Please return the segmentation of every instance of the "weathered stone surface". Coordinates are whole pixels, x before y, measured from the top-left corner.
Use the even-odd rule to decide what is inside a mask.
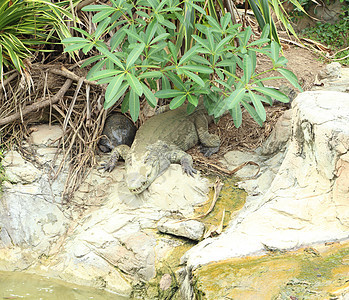
[[[11,170],[18,165],[17,173],[18,180],[4,183],[4,192],[0,204],[0,269],[13,270],[24,270],[80,284],[108,289],[124,295],[130,295],[134,282],[151,280],[156,274],[156,264],[183,242],[173,237],[164,238],[156,232],[157,224],[161,218],[174,212],[186,218],[193,213],[196,204],[206,201],[209,188],[208,180],[202,178],[198,175],[192,177],[184,175],[180,165],[171,165],[169,169],[153,183],[149,189],[140,195],[131,194],[125,184],[125,171],[122,162],[112,173],[103,173],[94,168],[75,195],[71,207],[62,205],[62,193],[66,176],[65,172],[52,183],[48,178],[49,165],[56,167],[58,162],[54,161],[57,148],[45,146],[59,135],[45,139],[47,127],[39,127],[34,138],[37,160],[44,166],[39,170],[30,164],[31,169],[22,176],[23,171],[28,163],[15,152],[8,155],[5,161],[6,171]],[[10,157],[15,157],[19,163],[14,164]]]
[[[189,239],[198,241],[199,240],[203,237],[205,226],[202,222],[195,220],[190,220],[182,221],[165,217],[165,218],[161,219],[158,224],[157,227],[160,232],[164,233],[168,233],[177,236],[185,237]]]
[[[343,68],[338,62],[334,62],[325,66],[323,70],[320,71],[318,75],[312,90],[316,91],[321,90],[331,91],[344,92],[349,92],[349,68]]]
[[[187,270],[188,274],[198,266],[212,262],[234,257],[261,254],[265,253],[266,246],[274,249],[290,249],[319,242],[349,239],[349,184],[348,177],[349,121],[349,95],[345,93],[331,92],[306,92],[299,95],[293,103],[292,128],[292,138],[277,174],[266,191],[259,191],[259,194],[248,198],[245,206],[223,234],[216,238],[211,238],[204,240],[187,252],[181,261],[187,264]]]
[[[62,137],[63,135],[63,131],[60,125],[55,125],[41,124],[43,125],[39,125],[35,126],[34,130],[31,135],[30,140],[31,138],[31,143],[37,146],[47,146],[51,147],[53,146],[57,146],[58,142],[58,139]]]
[[[286,110],[276,123],[274,128],[271,134],[268,138],[264,143],[261,150],[261,155],[271,155],[284,149],[288,140],[291,136],[291,126],[292,110]]]
[[[33,164],[28,161],[24,160],[21,156],[17,151],[10,151],[6,153],[6,154],[3,160],[2,159],[2,164],[5,168],[5,175],[8,180],[13,183],[17,183],[21,182],[25,184],[34,182],[41,176],[42,172],[36,168]]]

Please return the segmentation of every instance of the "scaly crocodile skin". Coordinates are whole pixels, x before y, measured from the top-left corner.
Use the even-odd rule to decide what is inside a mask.
[[[204,108],[200,105],[192,114],[187,115],[185,105],[175,110],[169,111],[156,115],[145,122],[138,130],[131,148],[126,145],[122,145],[118,146],[113,150],[109,161],[103,166],[106,171],[112,171],[121,156],[125,161],[127,176],[127,185],[130,191],[135,194],[140,194],[159,176],[168,168],[171,163],[177,163],[181,164],[183,171],[192,176],[197,171],[193,168],[193,164],[191,156],[184,152],[200,142],[201,146],[201,150],[207,157],[218,151],[220,144],[220,140],[218,136],[208,132],[208,123],[213,120],[207,114]]]

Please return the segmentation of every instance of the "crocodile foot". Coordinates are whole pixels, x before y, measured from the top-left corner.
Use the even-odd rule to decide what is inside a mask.
[[[100,167],[98,167],[99,170],[103,170],[109,172],[110,172],[115,168],[116,164],[116,162],[114,162],[110,160],[110,161],[102,163]]]
[[[208,157],[215,153],[217,153],[219,149],[219,145],[218,147],[209,147],[201,145],[200,148],[200,152],[204,154],[205,157]]]

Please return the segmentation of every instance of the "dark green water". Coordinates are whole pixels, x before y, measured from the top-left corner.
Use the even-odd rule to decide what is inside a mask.
[[[51,279],[35,275],[22,273],[10,272],[0,272],[0,300],[5,299],[12,299],[51,300],[85,300],[89,299],[106,300],[110,299],[115,300],[125,300],[130,298],[124,297],[97,289],[75,285],[63,282],[63,281]]]

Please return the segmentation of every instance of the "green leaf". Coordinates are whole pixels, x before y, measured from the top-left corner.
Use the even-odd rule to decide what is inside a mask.
[[[157,100],[155,96],[151,90],[143,83],[141,83],[142,85],[144,94],[149,104],[153,107],[155,107],[157,104]]]
[[[277,71],[282,75],[296,88],[300,91],[303,92],[303,90],[301,86],[299,85],[298,80],[295,74],[291,71],[286,69],[280,68],[278,68]]]
[[[168,42],[168,47],[172,55],[172,58],[176,65],[177,65],[177,51],[175,46],[172,42]]]
[[[272,41],[270,46],[271,50],[271,59],[276,63],[279,57],[279,53],[281,48],[279,44],[277,42],[273,41]]]
[[[123,64],[121,62],[116,56],[116,55],[110,52],[106,49],[101,47],[97,47],[97,51],[98,50],[103,54],[109,59],[113,62],[123,70],[125,70],[125,68]]]
[[[73,52],[81,49],[85,46],[90,44],[86,43],[78,43],[76,44],[70,45],[65,47],[63,52],[65,53],[68,52]]]
[[[172,72],[168,72],[167,75],[169,78],[173,83],[175,87],[181,90],[186,91],[187,89],[180,77]]]
[[[138,76],[138,79],[149,78],[160,78],[162,76],[162,72],[158,71],[148,71],[150,72],[145,72]]]
[[[141,96],[143,92],[142,86],[140,82],[134,75],[130,73],[126,73],[126,78],[129,84],[130,84],[131,90],[135,92],[138,96]]]
[[[126,63],[126,69],[128,70],[139,57],[143,51],[145,46],[145,44],[143,43],[139,44],[137,44],[137,47],[133,49],[129,55],[128,55]]]
[[[255,108],[258,115],[263,122],[266,120],[266,112],[262,103],[261,102],[252,91],[248,91],[250,92],[248,94]]]
[[[235,127],[238,128],[241,126],[242,122],[242,113],[241,108],[239,103],[238,105],[234,106],[230,111],[230,113],[233,119]]]
[[[271,88],[263,87],[253,87],[253,89],[261,93],[271,97],[279,101],[284,103],[288,103],[289,102],[289,98],[284,94],[280,92],[277,90]]]
[[[202,73],[206,74],[210,74],[213,73],[213,69],[205,66],[193,65],[184,65],[186,66],[181,66],[181,69],[189,70],[190,71]]]
[[[201,86],[204,87],[205,85],[204,81],[197,75],[189,71],[185,70],[183,70],[183,73],[195,82]]]
[[[103,56],[101,55],[97,55],[89,58],[85,61],[84,62],[81,66],[81,68],[83,68],[90,64],[99,60],[103,58]]]
[[[121,86],[118,91],[110,101],[105,101],[104,104],[104,108],[107,109],[109,108],[113,105],[119,100],[121,96],[123,96],[125,92],[129,86],[130,85],[126,82],[124,82]],[[128,109],[128,100],[126,101],[125,102],[125,98],[122,105],[123,106],[127,105],[127,107],[125,111],[124,111],[125,113]]]
[[[188,93],[187,98],[190,104],[191,103],[195,108],[198,104],[198,99],[195,95],[189,94]]]
[[[141,37],[135,32],[135,29],[134,28],[131,29],[134,29],[134,30],[128,29],[124,29],[124,31],[129,35],[127,36],[132,37],[141,43],[143,43],[143,41]]]
[[[262,120],[257,113],[250,104],[246,103],[247,102],[242,102],[243,106],[245,107],[247,111],[257,123],[261,126],[263,126],[263,122]]]
[[[122,113],[126,113],[129,109],[129,104],[130,90],[125,96],[122,103],[121,110]]]
[[[168,79],[164,74],[162,77],[162,89],[165,90],[171,89],[171,87],[170,83]]]
[[[194,55],[195,56],[191,57],[191,60],[195,62],[200,64],[204,64],[210,66],[211,66],[211,63],[203,57],[202,56]]]
[[[118,92],[121,85],[124,79],[124,74],[119,74],[121,75],[116,76],[109,84],[106,90],[105,96],[106,102],[110,102],[115,96]]]
[[[153,39],[150,43],[150,45],[154,44],[159,41],[161,41],[167,39],[167,37],[171,34],[167,33],[163,33]]]
[[[164,90],[157,91],[155,94],[155,97],[160,98],[172,98],[177,96],[186,95],[186,93],[182,91],[170,89],[165,89],[167,90],[162,89]]]
[[[129,108],[131,117],[134,122],[136,122],[138,118],[140,110],[140,106],[139,97],[133,89],[131,89],[129,99]]]
[[[244,54],[243,65],[243,72],[244,72],[243,76],[243,80],[245,84],[248,84],[251,78],[253,70],[252,69],[252,62],[250,57],[247,53],[245,56]]]
[[[95,72],[94,72],[92,76],[89,76],[89,80],[93,81],[94,80],[103,79],[101,78],[111,77],[120,74],[121,72],[120,70],[110,69],[105,69],[107,70],[102,70]]]
[[[178,64],[178,65],[182,65],[183,64],[189,60],[197,53],[198,47],[199,46],[195,46],[193,47],[183,55]]]
[[[93,14],[92,21],[94,23],[98,23],[102,21],[103,22],[107,18],[114,12],[115,12],[115,9],[111,7],[109,7],[109,10],[104,10],[99,12],[94,15]]]
[[[124,38],[125,38],[126,34],[125,30],[120,29],[114,34],[110,41],[111,52],[112,51],[114,51],[120,44]],[[124,27],[125,29],[128,27]]]
[[[84,7],[80,10],[85,11],[107,11],[113,8],[109,7],[111,6],[105,5],[89,5]]]
[[[186,98],[186,94],[185,94],[178,96],[173,99],[172,100],[169,105],[169,108],[172,110],[177,108],[183,104],[185,102]]]
[[[102,22],[101,21],[97,27],[96,32],[95,30],[94,36],[96,40],[99,39],[99,38],[104,32],[106,28],[110,23],[111,19],[109,16],[108,18],[105,18]]]
[[[245,88],[237,88],[226,100],[226,105],[227,109],[231,109],[238,105],[243,97],[244,97],[245,93]]]
[[[63,45],[64,44],[75,43],[84,43],[89,42],[89,41],[83,38],[79,37],[68,37],[70,38],[66,38],[62,40]]]
[[[89,70],[89,71],[86,77],[86,79],[90,80],[90,78],[96,73],[94,72],[100,71],[100,70],[105,64],[105,60],[103,59],[99,61]]]

